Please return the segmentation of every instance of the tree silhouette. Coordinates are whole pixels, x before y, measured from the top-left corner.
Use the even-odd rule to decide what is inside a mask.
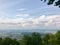
[[[50,5],[54,3],[54,6],[56,6],[60,7],[60,0],[40,0],[45,2],[48,1],[47,4]]]

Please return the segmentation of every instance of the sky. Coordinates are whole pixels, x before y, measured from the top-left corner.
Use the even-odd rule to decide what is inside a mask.
[[[45,4],[43,1],[37,0],[0,0],[0,29],[4,30],[9,29],[60,29],[60,8],[52,5],[47,5],[47,1]]]

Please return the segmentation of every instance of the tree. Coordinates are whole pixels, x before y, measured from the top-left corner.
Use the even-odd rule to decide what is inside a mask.
[[[43,42],[42,40],[43,44],[44,45],[54,45],[55,41],[55,38],[53,34],[46,34],[43,38]]]
[[[56,38],[55,36],[56,40],[56,45],[60,45],[60,31],[56,31],[58,32],[55,34]]]
[[[24,35],[21,41],[21,45],[31,45],[31,37],[28,35]]]
[[[20,45],[20,43],[16,40],[18,39],[13,39],[11,45]]]
[[[2,42],[2,38],[0,38],[0,45],[4,44]]]
[[[13,42],[11,38],[7,37],[3,40],[3,45],[9,45]]]
[[[48,3],[46,4],[50,5],[54,3],[55,3],[54,6],[59,6],[60,8],[60,0],[56,1],[57,0],[43,0],[45,1],[44,2],[48,1]],[[42,1],[44,1],[42,0],[40,0]]]
[[[42,45],[42,41],[40,33],[34,33],[36,32],[32,33],[32,45]]]
[[[18,39],[14,39],[7,37],[5,38],[4,38],[2,43],[4,43],[0,45],[20,45],[18,41],[16,40]]]
[[[36,32],[32,33],[31,35],[24,35],[21,41],[21,45],[42,45],[42,41],[41,37],[39,33],[34,33]]]

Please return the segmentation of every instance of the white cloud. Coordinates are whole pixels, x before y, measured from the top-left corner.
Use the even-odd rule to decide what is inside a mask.
[[[31,15],[27,14],[17,14],[16,17],[29,17]]]
[[[28,9],[24,8],[19,8],[21,9],[17,9],[17,11],[26,11]]]
[[[34,18],[22,18],[24,17],[20,18],[11,19],[7,18],[0,18],[0,29],[13,29],[18,28],[16,29],[21,28],[29,28],[27,27],[32,28],[36,27],[34,28],[41,27],[49,27],[53,28],[51,27],[60,28],[60,15],[51,15],[47,16],[43,15],[42,16]]]

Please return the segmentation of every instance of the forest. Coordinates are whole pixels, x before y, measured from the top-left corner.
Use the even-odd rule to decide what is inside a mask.
[[[4,39],[0,37],[0,45],[60,45],[60,31],[56,31],[58,32],[51,34],[53,33],[48,33],[43,36],[41,36],[41,34],[37,32],[34,32],[30,35],[27,34],[23,36],[21,40],[13,39],[8,37],[4,38]]]

